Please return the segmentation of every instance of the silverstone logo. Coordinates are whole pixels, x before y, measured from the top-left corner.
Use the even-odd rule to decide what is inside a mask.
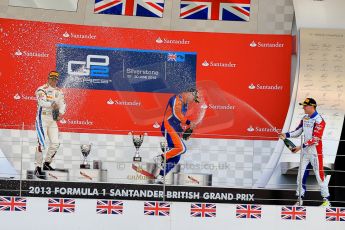
[[[157,44],[174,44],[187,45],[191,44],[191,41],[183,39],[170,39],[158,37],[155,41]]]
[[[69,75],[75,78],[73,79],[78,82],[82,82],[100,84],[107,84],[112,81],[106,78],[109,78],[109,57],[104,55],[88,55],[87,54],[86,61],[80,61],[72,60],[68,62],[68,75]]]

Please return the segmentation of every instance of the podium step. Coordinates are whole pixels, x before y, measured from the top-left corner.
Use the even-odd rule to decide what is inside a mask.
[[[47,180],[60,181],[69,181],[69,171],[67,170],[57,170],[53,171],[44,171],[46,174]]]
[[[100,169],[72,169],[72,176],[71,181],[84,182],[100,182],[101,180],[101,175],[102,173]]]
[[[47,170],[43,171],[42,172],[44,176],[45,180],[58,181],[69,181],[69,171],[66,169],[60,169],[58,170],[51,171]],[[34,175],[34,170],[27,170],[26,173],[26,178],[30,180],[41,180]]]

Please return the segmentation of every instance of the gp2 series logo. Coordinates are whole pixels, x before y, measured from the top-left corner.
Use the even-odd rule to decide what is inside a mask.
[[[108,78],[109,76],[109,58],[108,56],[100,55],[87,55],[86,60],[87,61],[75,61],[73,60],[68,62],[68,74],[74,76],[88,76],[91,78]]]

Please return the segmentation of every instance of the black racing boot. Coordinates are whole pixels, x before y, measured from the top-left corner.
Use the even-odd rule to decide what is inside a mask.
[[[54,171],[56,170],[50,166],[50,163],[46,162],[44,162],[43,165],[43,170]]]
[[[36,166],[38,167],[35,168],[34,175],[38,178],[43,180],[47,179],[46,178],[44,171],[43,173],[41,167]]]

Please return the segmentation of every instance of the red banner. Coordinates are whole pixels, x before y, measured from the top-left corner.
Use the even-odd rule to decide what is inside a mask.
[[[74,25],[0,19],[0,81],[2,88],[0,95],[0,123],[4,127],[9,124],[16,125],[25,124],[26,129],[34,129],[36,111],[35,90],[46,82],[49,71],[56,69],[58,45],[63,45],[104,49],[117,49],[135,51],[154,51],[168,53],[172,59],[176,58],[172,52],[193,53],[196,57],[196,85],[202,95],[202,103],[192,106],[189,111],[189,116],[200,123],[195,131],[197,137],[233,138],[250,137],[276,137],[275,131],[283,126],[289,103],[290,85],[291,35],[262,35],[184,32],[114,28],[93,26]],[[63,88],[67,106],[67,111],[60,125],[63,131],[98,133],[126,133],[130,130],[139,130],[151,132],[155,135],[161,135],[159,129],[168,99],[174,94],[170,93],[124,91],[75,88]]]

